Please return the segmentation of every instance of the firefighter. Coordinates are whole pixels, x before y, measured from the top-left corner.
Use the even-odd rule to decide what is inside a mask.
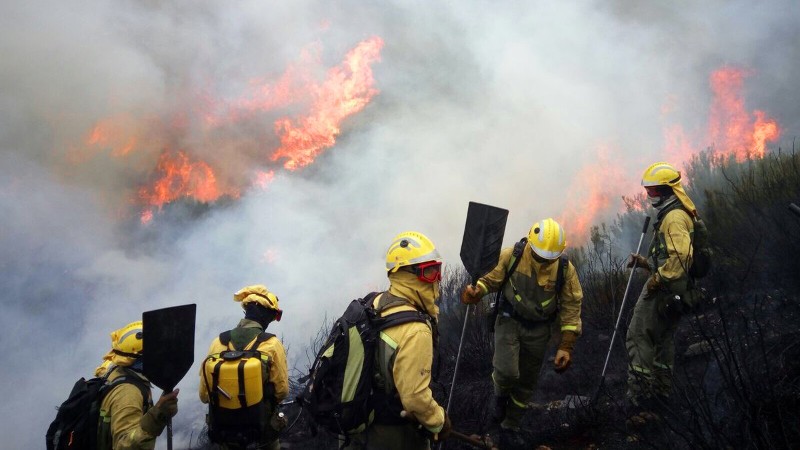
[[[652,206],[657,212],[657,218],[654,228],[655,234],[649,249],[649,259],[641,255],[632,254],[628,266],[642,267],[651,273],[636,303],[626,337],[626,346],[629,358],[627,399],[633,410],[630,424],[641,425],[658,417],[653,413],[666,405],[671,391],[674,354],[674,333],[682,313],[689,303],[689,269],[693,258],[692,238],[697,211],[692,201],[685,192],[681,184],[681,175],[670,163],[658,162],[648,167],[643,174],[642,183]]]
[[[150,381],[142,374],[142,356],[143,345],[141,321],[135,321],[111,333],[112,347],[109,358],[107,385],[113,384],[101,403],[98,436],[98,449],[131,450],[151,450],[155,448],[156,437],[160,435],[170,419],[177,413],[177,401],[178,389],[161,396],[157,403],[153,406]]]
[[[214,411],[209,411],[210,427],[210,438],[224,449],[252,448],[248,445],[256,445],[257,449],[278,450],[280,446],[278,435],[287,423],[278,412],[278,404],[288,396],[289,391],[287,362],[285,350],[280,340],[275,335],[267,336],[262,334],[269,324],[275,321],[280,321],[282,314],[277,296],[262,285],[251,285],[241,289],[233,295],[233,301],[240,302],[244,312],[244,316],[235,328],[214,339],[208,351],[208,355],[217,355],[228,350],[254,349],[259,351],[266,373],[264,379],[263,414],[258,415],[256,427],[258,436],[250,442],[243,442],[238,438],[251,439],[248,430],[236,430],[237,420],[217,423],[213,419],[222,415],[215,415]],[[204,403],[209,403],[208,378],[205,366],[200,369],[199,398]],[[223,335],[227,336],[228,344],[223,344],[221,340]]]
[[[395,237],[386,254],[386,269],[390,285],[389,289],[376,297],[372,303],[381,317],[403,311],[419,311],[425,314],[429,320],[408,322],[384,329],[380,334],[377,352],[378,365],[375,376],[378,399],[373,423],[362,433],[351,436],[347,449],[404,450],[429,450],[431,440],[438,441],[448,437],[451,426],[445,411],[433,398],[430,387],[434,350],[437,332],[436,325],[442,265],[442,260],[433,243],[421,233],[411,231],[399,234]]]
[[[560,373],[569,367],[574,346],[581,333],[581,306],[583,295],[576,269],[563,255],[567,242],[564,230],[555,220],[548,218],[533,224],[527,237],[513,248],[506,248],[501,251],[497,266],[474,285],[467,285],[460,296],[464,304],[477,304],[484,296],[502,289],[495,326],[495,348],[492,377],[495,393],[492,420],[513,443],[519,440],[518,431],[529,401],[536,387],[539,373],[551,334],[551,325],[556,321],[562,337],[554,361],[555,370]],[[511,273],[503,287],[504,278]]]

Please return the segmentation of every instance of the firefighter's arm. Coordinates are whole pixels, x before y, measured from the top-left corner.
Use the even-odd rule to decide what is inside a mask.
[[[575,267],[570,262],[565,272],[565,281],[560,300],[559,320],[561,333],[572,332],[579,336],[582,332],[581,310],[583,295],[582,290]]]
[[[666,216],[659,230],[668,254],[667,261],[657,269],[657,282],[666,288],[671,292],[678,293],[685,291],[688,278],[687,271],[691,263],[692,254],[691,243],[691,233],[693,229],[693,224],[687,214],[680,210],[675,210]]]
[[[489,293],[496,292],[499,288],[504,278],[512,257],[513,249],[512,247],[502,249],[499,257],[498,264],[486,275],[480,278],[477,283],[477,287],[481,291],[480,295],[484,296]]]
[[[156,437],[161,434],[166,423],[152,423],[143,410],[143,399],[140,390],[132,384],[124,383],[113,388],[106,397],[103,402],[110,417],[110,425],[114,450],[154,450]]]
[[[431,331],[426,325],[418,323],[408,324],[409,330],[397,346],[392,374],[404,410],[413,415],[416,420],[432,433],[439,433],[442,429],[445,419],[445,411],[433,398],[430,387],[433,356],[433,343]]]
[[[285,350],[281,342],[277,338],[273,338],[264,343],[270,345],[268,352],[270,359],[270,367],[269,380],[273,383],[275,390],[275,397],[279,403],[287,397],[289,393],[287,360]]]
[[[201,364],[200,369],[199,397],[202,403],[209,403],[209,395],[206,384],[206,379],[204,373],[204,364]],[[209,349],[208,354],[209,355],[222,352],[227,349],[219,340],[219,338],[215,338],[212,343]],[[209,384],[211,381],[209,378]]]

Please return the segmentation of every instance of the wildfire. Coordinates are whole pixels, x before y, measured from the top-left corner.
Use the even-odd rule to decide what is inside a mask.
[[[383,43],[380,37],[372,37],[359,43],[347,53],[340,64],[322,71],[321,44],[312,44],[303,49],[296,61],[288,65],[282,74],[272,80],[262,78],[251,80],[246,92],[237,98],[219,99],[211,93],[190,94],[194,102],[171,114],[164,114],[161,119],[135,118],[127,115],[99,120],[86,134],[82,149],[70,152],[70,160],[78,165],[99,151],[107,151],[116,158],[130,158],[133,154],[142,153],[148,155],[135,161],[157,161],[155,167],[149,171],[152,182],[138,187],[136,201],[143,209],[140,217],[143,224],[152,221],[154,213],[167,204],[182,198],[189,198],[202,202],[213,202],[223,195],[235,197],[251,186],[265,188],[275,176],[275,169],[259,167],[280,161],[285,169],[294,171],[313,163],[316,157],[326,149],[334,146],[344,120],[362,110],[378,92],[371,67],[379,59]],[[213,146],[214,161],[200,157],[197,145]],[[248,129],[269,131],[242,138],[240,131],[244,122]],[[198,135],[210,138],[202,143],[184,144],[185,137]],[[300,113],[291,116],[280,109],[289,107]],[[250,176],[241,176],[242,167],[249,168]],[[316,74],[324,74],[324,78],[318,81]],[[251,161],[241,159],[245,154]],[[148,134],[136,132],[146,129]],[[271,131],[276,138],[270,140]]]
[[[289,158],[284,164],[285,169],[294,170],[311,164],[321,151],[334,145],[336,136],[340,135],[340,124],[346,118],[362,110],[379,91],[375,88],[371,65],[379,59],[383,41],[376,36],[361,43],[348,53],[340,66],[330,69],[323,85],[311,90],[314,100],[310,113],[293,121],[285,117],[275,122],[275,132],[280,136],[281,146],[271,156],[272,162],[283,158]]]
[[[165,151],[161,155],[156,168],[161,177],[148,187],[144,187],[139,190],[139,198],[146,205],[160,209],[166,204],[182,197],[190,197],[202,202],[210,202],[219,198],[223,193],[237,198],[239,194],[235,189],[224,190],[219,187],[213,171],[209,165],[202,161],[192,162],[185,152],[179,151],[173,154]],[[141,219],[144,224],[152,220],[152,208],[143,212]]]
[[[693,154],[709,145],[713,145],[715,152],[721,156],[734,155],[737,161],[742,161],[748,158],[763,158],[767,143],[776,141],[780,135],[780,129],[776,121],[767,117],[763,111],[756,110],[751,114],[746,110],[743,92],[744,79],[751,73],[743,70],[729,67],[724,67],[713,72],[710,77],[710,82],[713,98],[709,113],[707,135],[695,139],[703,145],[693,145],[682,128],[676,124],[665,128],[665,152],[673,163],[679,164],[688,160]]]
[[[566,201],[566,206],[559,221],[565,228],[571,242],[581,244],[588,238],[590,228],[601,213],[610,209],[614,200],[619,198],[621,192],[626,192],[630,186],[630,181],[626,179],[625,175],[618,163],[610,160],[609,155],[611,150],[608,145],[598,147],[596,160],[581,169],[569,185]]]
[[[743,91],[744,80],[750,73],[739,69],[724,67],[713,72],[709,78],[713,97],[709,112],[706,136],[691,137],[680,125],[668,124],[664,127],[664,152],[660,159],[666,160],[680,167],[699,151],[712,144],[719,161],[724,161],[726,156],[733,155],[738,162],[751,158],[763,158],[767,143],[776,141],[780,135],[780,128],[775,120],[767,117],[765,112],[756,110],[751,114],[746,111]],[[629,181],[621,183],[625,178],[618,168],[619,164],[611,164],[602,149],[598,159],[580,170],[571,184],[562,220],[570,235],[576,237],[571,241],[580,245],[589,237],[589,227],[597,222],[601,213],[613,211],[612,200],[622,193],[631,192],[631,186],[636,186],[635,178],[640,174],[630,174]],[[661,109],[662,115],[672,114],[678,107],[677,98],[669,95]],[[639,209],[639,201],[627,201],[627,208]]]

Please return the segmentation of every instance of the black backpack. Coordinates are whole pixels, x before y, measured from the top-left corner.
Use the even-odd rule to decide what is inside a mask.
[[[308,375],[299,381],[306,385],[298,398],[300,405],[309,412],[314,422],[331,433],[348,437],[353,434],[361,432],[372,423],[375,416],[375,394],[373,390],[377,342],[381,330],[408,322],[428,322],[430,317],[420,311],[403,311],[380,317],[372,304],[378,293],[374,292],[361,299],[353,300],[343,314],[334,324],[330,334],[317,355]]]
[[[149,386],[145,386],[144,382],[131,375],[125,375],[118,377],[109,384],[106,384],[109,372],[105,376],[92,378],[88,380],[82,377],[75,384],[68,398],[57,409],[58,411],[56,417],[49,427],[46,434],[46,450],[93,450],[97,448],[98,424],[100,413],[100,407],[105,396],[114,387],[123,383],[130,383],[136,385],[142,392],[143,400],[147,403]]]
[[[239,350],[234,341],[234,350],[227,350],[207,357],[203,364],[203,380],[209,394],[208,435],[211,442],[221,444],[234,444],[244,447],[248,445],[277,437],[278,433],[269,426],[270,417],[275,408],[274,386],[269,380],[269,364],[265,363],[258,346],[276,335],[262,331],[251,346]],[[232,332],[227,330],[219,335],[220,342],[227,347],[231,344]]]
[[[689,274],[691,278],[696,279],[705,277],[709,272],[712,266],[713,253],[709,245],[709,232],[703,220],[698,217],[693,217],[694,231],[692,239],[693,256],[691,265],[689,269]]]

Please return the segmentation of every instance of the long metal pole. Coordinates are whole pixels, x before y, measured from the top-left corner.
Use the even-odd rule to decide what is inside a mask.
[[[615,324],[614,329],[609,346],[609,349],[604,364],[598,389],[598,392],[603,383],[613,345],[620,321],[622,316],[625,303],[631,284],[633,277],[633,275],[637,267],[634,263],[620,306],[620,310]],[[648,215],[645,220],[641,235],[637,247],[636,252],[637,256],[640,252],[642,243],[647,232],[647,228],[651,219]]]
[[[454,390],[455,382],[460,360],[460,357],[463,345],[466,327],[471,305],[467,305],[463,324],[461,336],[458,349],[457,356],[455,364],[454,371],[447,403],[446,412],[449,415],[452,397]]]

